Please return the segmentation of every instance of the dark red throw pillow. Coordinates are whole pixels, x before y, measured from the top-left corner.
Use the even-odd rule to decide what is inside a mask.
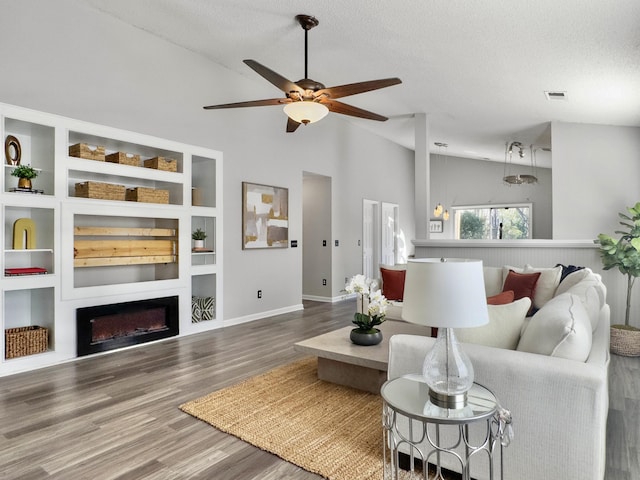
[[[515,272],[510,269],[503,286],[503,291],[514,290],[514,300],[518,300],[525,297],[529,297],[531,300],[531,307],[527,315],[531,315],[533,311],[533,301],[536,285],[541,272],[529,273],[525,274]]]
[[[380,268],[382,280],[382,293],[388,300],[399,301],[403,300],[405,278],[406,274],[406,270],[395,270]]]
[[[513,290],[507,290],[495,295],[487,297],[487,305],[502,305],[511,303],[514,301],[515,295]]]

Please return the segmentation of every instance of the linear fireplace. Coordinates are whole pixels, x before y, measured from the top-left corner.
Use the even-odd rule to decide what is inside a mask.
[[[77,332],[77,356],[82,356],[174,336],[179,333],[178,296],[172,296],[145,300],[80,308],[76,310]]]

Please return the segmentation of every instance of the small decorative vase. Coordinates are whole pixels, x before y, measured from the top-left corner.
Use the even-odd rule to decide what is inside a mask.
[[[204,247],[204,240],[194,240],[194,248],[199,249],[203,249]]]
[[[382,332],[378,329],[372,329],[372,331],[364,331],[358,328],[353,328],[350,333],[350,339],[354,344],[364,346],[371,346],[379,344],[383,340]]]
[[[32,184],[31,179],[23,178],[19,178],[18,183],[18,187],[21,188],[30,189],[32,188]]]

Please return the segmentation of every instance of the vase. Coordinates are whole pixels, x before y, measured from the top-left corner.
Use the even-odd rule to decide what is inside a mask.
[[[358,328],[353,328],[350,333],[350,339],[354,344],[364,346],[371,346],[379,344],[383,340],[382,332],[378,329],[373,329],[369,331],[364,331]]]
[[[204,247],[204,240],[194,240],[194,248],[199,249],[203,249]]]
[[[19,178],[18,185],[19,188],[30,189],[32,188],[32,183],[30,179],[26,178]]]

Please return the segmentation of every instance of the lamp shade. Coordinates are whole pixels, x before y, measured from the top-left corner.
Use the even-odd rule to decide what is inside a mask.
[[[329,110],[325,105],[312,101],[296,101],[285,105],[284,110],[288,117],[297,122],[302,124],[313,123],[322,119],[328,114]]]
[[[482,264],[481,260],[457,259],[440,259],[430,258],[409,260],[407,265],[403,301],[402,318],[408,322],[442,328],[461,328],[485,325],[489,322]]]

